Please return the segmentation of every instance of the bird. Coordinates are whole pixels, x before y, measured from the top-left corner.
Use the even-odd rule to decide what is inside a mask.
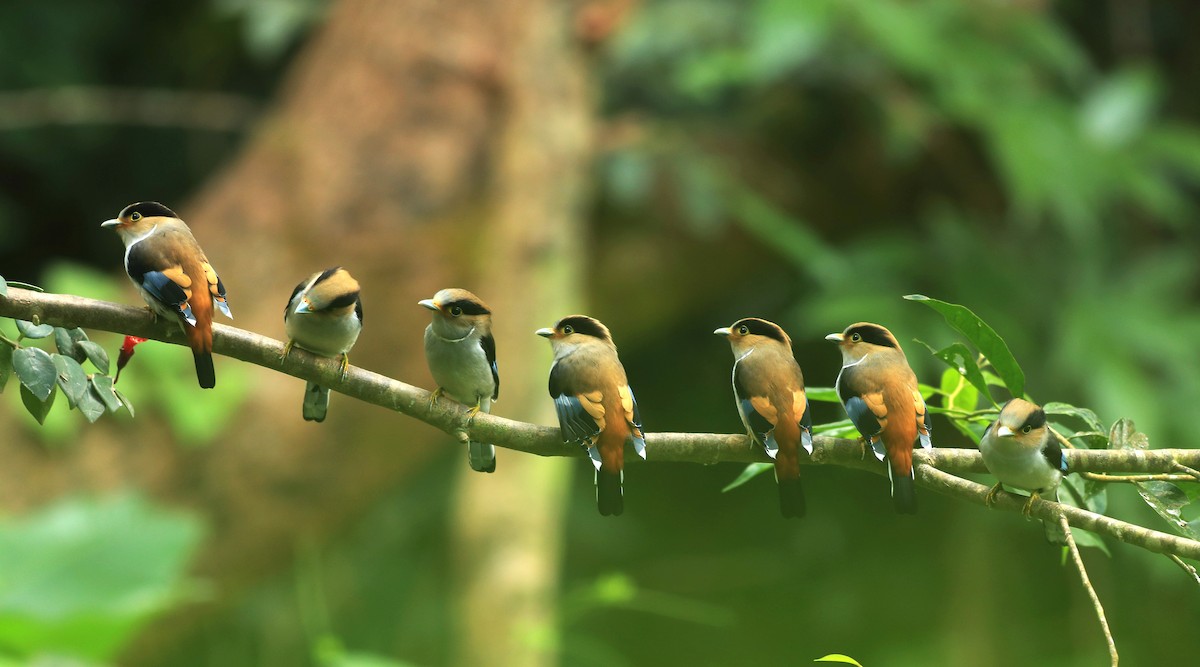
[[[726,327],[716,329],[713,333],[728,338],[735,359],[732,375],[732,381],[738,413],[751,438],[762,447],[773,460],[779,495],[780,511],[783,517],[804,517],[806,505],[800,479],[800,448],[811,455],[813,448],[811,432],[812,420],[804,388],[803,374],[793,355],[790,338],[777,324],[758,318],[743,318]]]
[[[1058,502],[1057,489],[1068,469],[1067,461],[1057,440],[1047,425],[1045,411],[1039,406],[1021,398],[1014,398],[1002,406],[997,419],[986,428],[978,446],[985,465],[998,481],[986,495],[985,504],[990,507],[1005,484],[1029,491],[1030,495],[1023,507],[1023,515],[1031,515],[1033,502],[1043,494]],[[1043,521],[1047,540],[1054,543],[1066,543],[1061,527],[1055,522]]]
[[[932,448],[929,419],[924,401],[919,391],[917,379],[896,339],[888,329],[878,324],[861,322],[849,325],[843,332],[830,334],[825,339],[837,343],[842,353],[843,363],[835,385],[839,397],[850,419],[880,461],[887,459],[894,507],[898,513],[913,514],[917,508],[912,457],[914,442],[919,438],[922,448]]]
[[[637,455],[646,458],[644,433],[638,407],[608,328],[598,320],[584,315],[572,315],[560,319],[553,327],[539,329],[535,333],[549,340],[554,355],[549,377],[549,395],[553,397],[563,441],[585,448],[594,466],[597,505],[601,516],[620,515],[624,508],[622,487],[625,445],[631,443]]]
[[[198,382],[202,388],[214,388],[215,374],[212,359],[212,322],[215,309],[232,319],[232,315],[226,299],[226,289],[187,225],[175,212],[159,202],[144,201],[127,205],[116,217],[102,223],[101,227],[115,230],[125,246],[124,263],[126,271],[157,319],[159,315],[178,321],[193,353]]]
[[[431,320],[424,333],[424,348],[427,362],[437,387],[430,398],[433,403],[443,394],[469,407],[469,419],[479,412],[490,413],[492,403],[498,399],[500,385],[498,371],[495,341],[492,332],[492,310],[478,297],[465,289],[451,288],[438,291],[431,299],[419,300],[418,304],[432,311]],[[468,443],[468,463],[474,471],[489,473],[496,470],[495,445],[473,441]]]
[[[363,309],[359,284],[345,268],[335,266],[311,275],[295,287],[285,307],[284,314],[285,331],[288,338],[282,357],[287,357],[293,347],[299,347],[322,357],[341,357],[341,380],[345,379],[349,364],[348,353],[357,341],[363,327]],[[302,414],[306,421],[323,422],[327,415],[330,390],[311,381],[306,383]]]

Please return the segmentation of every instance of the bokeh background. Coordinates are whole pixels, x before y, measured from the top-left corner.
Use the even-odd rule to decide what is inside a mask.
[[[365,326],[353,363],[431,389],[418,341],[427,319],[415,302],[451,284],[473,289],[496,308],[502,389],[497,415],[553,423],[544,384],[551,354],[531,331],[573,311],[590,312],[612,327],[649,431],[737,432],[726,344],[708,333],[744,315],[773,318],[790,332],[810,386],[831,386],[841,361],[822,336],[861,319],[889,325],[928,384],[943,370],[920,344],[954,340],[939,316],[900,297],[917,292],[969,306],[1005,338],[1026,371],[1031,397],[1092,407],[1106,423],[1131,417],[1156,447],[1192,447],[1192,405],[1199,404],[1200,150],[1200,5],[1152,0],[755,0],[440,1],[304,0],[99,3],[63,0],[0,5],[0,275],[57,291],[140,304],[120,269],[121,243],[98,225],[131,201],[157,199],[182,212],[228,285],[236,326],[282,338],[282,307],[294,284],[315,270],[342,263],[364,284]],[[496,475],[472,475],[449,437],[414,420],[335,395],[326,424],[300,421],[302,382],[224,359],[216,391],[197,390],[186,350],[148,342],[120,380],[138,411],[90,425],[60,404],[42,428],[24,413],[11,381],[0,414],[0,664],[48,664],[55,655],[98,665],[757,665],[806,663],[828,653],[848,653],[867,665],[1097,665],[1107,658],[1101,635],[1078,578],[1033,522],[922,492],[920,515],[895,517],[883,478],[831,467],[805,469],[810,516],[798,523],[780,520],[769,475],[722,494],[741,466],[634,464],[626,476],[627,514],[615,520],[597,516],[587,464],[502,451]],[[1167,559],[1118,544],[1084,553],[1126,665],[1169,664],[1200,651],[1200,589]],[[1169,531],[1130,488],[1111,489],[1112,515]],[[964,436],[937,422],[937,445],[970,446]],[[842,418],[838,405],[816,404],[818,423]],[[93,333],[115,355],[119,336]]]

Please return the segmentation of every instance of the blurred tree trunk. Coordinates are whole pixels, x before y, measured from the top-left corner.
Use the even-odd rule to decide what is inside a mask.
[[[502,391],[499,405],[504,414],[521,420],[554,423],[554,414],[545,387],[550,347],[532,331],[552,324],[558,317],[581,310],[583,208],[592,147],[592,105],[586,67],[569,30],[571,5],[553,0],[539,0],[522,5],[526,11],[511,15],[507,102],[495,148],[495,218],[485,235],[484,278],[478,282],[494,312]],[[501,452],[495,475],[478,475],[461,466],[456,523],[459,584],[455,663],[463,666],[504,665],[536,666],[556,664],[556,604],[563,529],[564,494],[574,462],[567,463]]]
[[[580,214],[590,147],[590,102],[586,66],[571,38],[572,5],[550,1],[511,3],[484,0],[342,0],[300,56],[275,106],[241,155],[181,209],[227,284],[237,326],[282,338],[281,308],[294,285],[313,271],[341,263],[362,282],[366,328],[351,358],[355,364],[431,388],[420,340],[428,316],[415,302],[446,286],[470,286],[496,307],[503,386],[497,414],[550,421],[540,372],[548,366],[549,352],[531,330],[562,314],[579,290]],[[328,422],[317,425],[300,421],[301,381],[249,368],[254,390],[222,440],[198,451],[173,446],[163,427],[142,415],[128,428],[93,427],[71,452],[51,457],[21,444],[4,443],[6,500],[10,506],[30,506],[69,491],[136,486],[206,515],[214,529],[194,569],[217,588],[219,599],[287,563],[298,539],[324,536],[360,516],[374,501],[436,456],[448,454],[443,435],[427,425],[334,396]],[[563,488],[568,464],[501,452],[497,474],[466,479],[460,516],[465,560],[479,576],[462,586],[467,624],[459,658],[463,664],[545,664],[554,657],[520,638],[520,628],[553,627]],[[202,614],[193,606],[153,623],[124,655],[121,665],[155,664],[195,628]]]

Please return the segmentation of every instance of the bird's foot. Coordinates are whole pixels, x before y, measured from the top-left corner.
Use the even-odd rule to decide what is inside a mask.
[[[998,496],[1002,491],[1002,484],[998,481],[987,493],[985,497],[985,506],[989,508],[993,506],[996,501]]]
[[[468,428],[472,425],[475,417],[478,413],[482,411],[481,403],[476,403],[475,405],[468,408],[467,413],[467,418],[466,423]]]
[[[439,386],[430,394],[429,401],[429,407],[432,409],[444,392],[443,388]]]
[[[340,367],[341,369],[340,380],[344,382],[347,378],[349,365],[348,353],[343,353],[342,355]]]
[[[288,340],[284,347],[283,352],[279,358],[279,360],[281,363],[287,360],[294,345],[295,344],[293,340]]]
[[[1022,514],[1027,517],[1031,517],[1033,504],[1036,500],[1040,499],[1039,493],[1035,491],[1032,491],[1028,499],[1022,509]]]

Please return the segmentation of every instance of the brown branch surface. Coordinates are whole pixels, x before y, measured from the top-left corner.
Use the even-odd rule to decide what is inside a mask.
[[[214,352],[314,382],[354,398],[399,412],[451,433],[468,432],[473,439],[540,456],[583,456],[583,450],[562,443],[558,429],[481,413],[469,421],[466,409],[450,401],[429,402],[430,392],[352,365],[345,380],[340,380],[340,363],[296,350],[284,361],[283,342],[230,326],[214,325]],[[8,298],[0,297],[0,316],[45,322],[58,326],[88,328],[135,335],[182,345],[185,338],[175,326],[154,321],[148,310],[73,296],[48,294],[10,288]],[[646,436],[648,461],[710,464],[722,462],[765,462],[770,459],[743,434],[650,433]],[[1200,542],[1127,523],[1088,511],[1043,500],[1033,502],[1032,513],[1055,522],[1057,507],[1073,525],[1154,552],[1200,560]],[[949,473],[986,473],[977,450],[938,448],[915,452],[916,478],[921,485],[948,495],[982,504],[989,488]],[[1072,471],[1137,472],[1164,472],[1176,469],[1176,465],[1200,467],[1200,449],[1116,450],[1073,450],[1065,452]],[[884,467],[871,457],[864,459],[858,441],[817,435],[810,463],[839,465],[885,474]],[[1001,494],[992,508],[1019,512],[1024,501],[1011,494]]]

